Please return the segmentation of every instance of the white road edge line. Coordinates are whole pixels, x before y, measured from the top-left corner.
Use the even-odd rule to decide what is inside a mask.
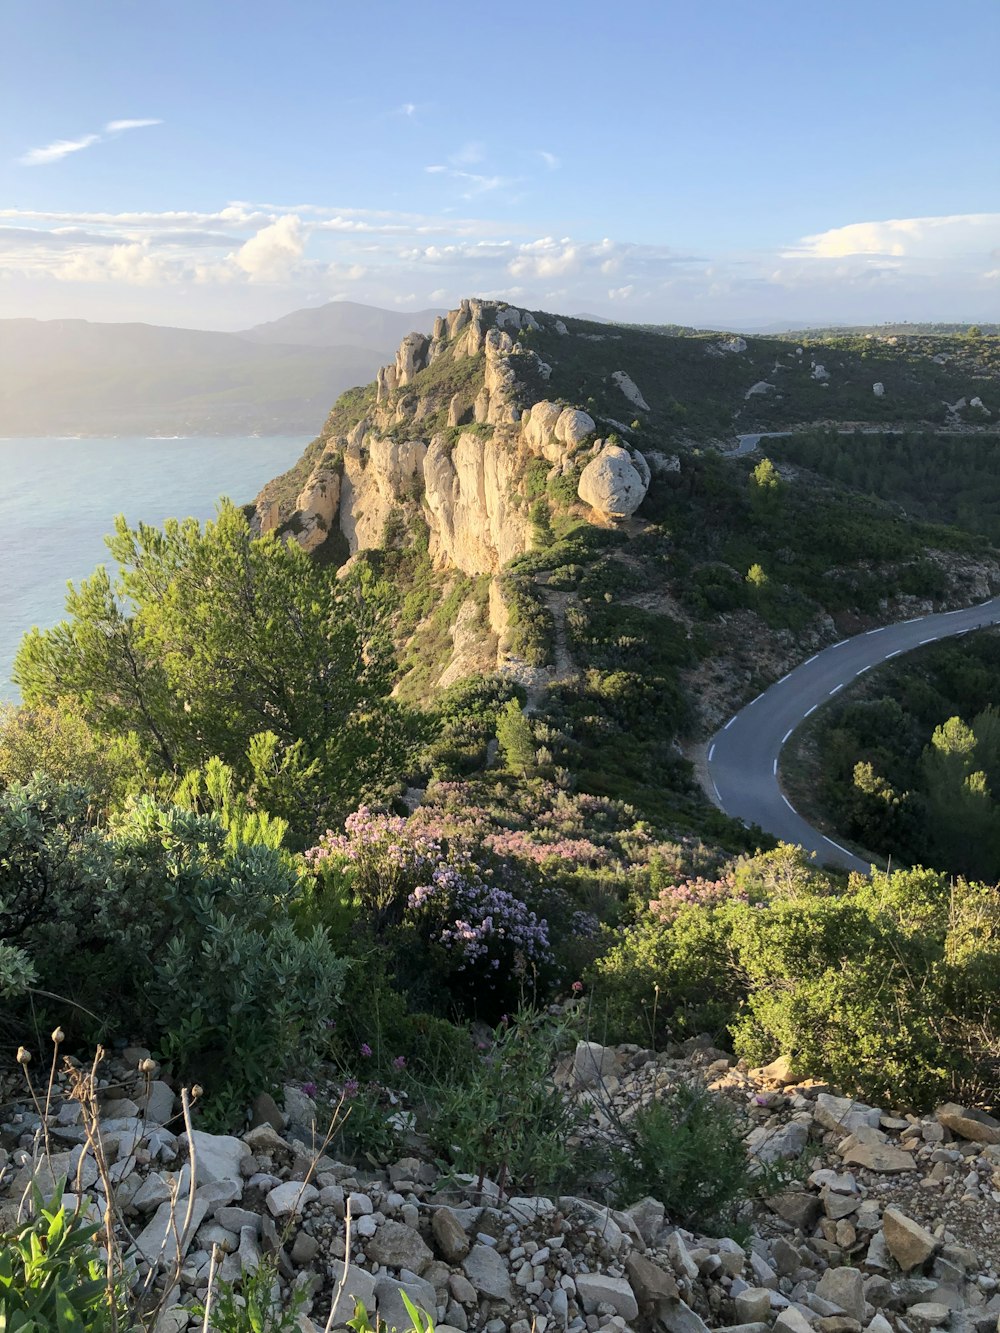
[[[780,679],[777,683],[784,683],[790,676],[793,672],[789,672]]]
[[[866,632],[866,635],[869,636],[877,634],[882,632],[888,627],[882,626],[884,627],[879,627]]]
[[[904,650],[902,649],[898,649],[886,655],[883,660],[888,660],[896,656],[901,654]]]
[[[849,856],[854,855],[850,851],[825,835],[823,835],[825,841],[842,853]]]
[[[716,782],[713,779],[713,788],[715,792],[716,797],[721,807],[723,804],[721,796]]]
[[[794,728],[790,728],[785,734],[780,744],[784,745],[788,740],[793,733]]]
[[[964,610],[966,610],[970,608],[958,608],[944,613],[942,614],[949,615],[960,614]]]
[[[844,683],[842,682],[836,686],[828,692],[831,697],[833,695],[843,688]]]
[[[787,796],[781,793],[782,799],[788,807],[792,812],[793,814],[796,813],[790,801]]]
[[[729,720],[724,726],[723,730],[728,730],[733,723],[736,719],[735,714],[734,717]]]
[[[858,676],[866,672],[871,669],[871,663],[859,669],[855,674]]]
[[[831,646],[831,650],[838,647],[843,646],[850,640],[845,639]]]
[[[763,696],[764,692],[761,692],[756,698],[752,700],[750,704],[747,705],[747,707],[751,706],[760,700]]]
[[[817,708],[819,704],[815,704],[804,714],[804,718],[810,716]]]
[[[916,617],[904,621],[903,624],[909,624],[918,623],[919,620],[923,619],[923,617]]]
[[[715,747],[715,743],[713,742],[709,749],[707,758],[710,763],[714,755]]]
[[[772,770],[774,776],[777,776],[778,766],[778,759],[775,757],[773,761],[773,765]]]
[[[805,661],[802,665],[807,665],[816,660],[819,655],[818,653],[812,656]]]
[[[920,646],[922,646],[937,640],[938,636],[935,635],[924,639],[920,641]]]

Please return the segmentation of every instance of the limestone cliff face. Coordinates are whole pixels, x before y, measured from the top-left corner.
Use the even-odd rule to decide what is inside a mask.
[[[438,569],[454,568],[470,575],[493,573],[530,547],[532,528],[525,478],[532,459],[545,460],[552,475],[576,476],[588,465],[592,476],[596,459],[608,460],[593,417],[579,408],[545,398],[543,389],[552,369],[518,340],[519,331],[542,328],[536,315],[504,304],[468,300],[436,321],[431,335],[413,333],[404,338],[393,363],[382,368],[356,419],[345,426],[339,421],[313,449],[311,469],[294,491],[268,486],[256,503],[256,522],[262,531],[277,529],[294,536],[306,550],[314,550],[339,528],[351,553],[384,545],[387,526],[401,516],[407,523],[420,517],[427,524],[430,553]],[[610,483],[580,488],[580,498],[604,518],[634,512],[650,477],[641,455],[632,450]],[[627,503],[612,505],[607,496],[620,494],[626,481],[631,487]]]

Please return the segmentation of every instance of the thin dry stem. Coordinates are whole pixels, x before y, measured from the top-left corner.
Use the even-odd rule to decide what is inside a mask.
[[[202,1328],[202,1333],[208,1333],[210,1321],[211,1306],[213,1301],[215,1276],[218,1258],[219,1248],[218,1244],[213,1244],[212,1248],[208,1280],[208,1286],[206,1295]]]
[[[334,1291],[330,1312],[322,1333],[331,1333],[334,1316],[346,1287],[350,1265],[351,1241],[351,1213],[350,1198],[348,1198],[345,1215],[345,1243],[342,1274],[338,1284]]]

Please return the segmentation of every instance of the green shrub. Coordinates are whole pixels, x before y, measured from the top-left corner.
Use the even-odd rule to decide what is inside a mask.
[[[726,928],[717,911],[699,905],[681,909],[670,925],[645,912],[597,962],[589,978],[593,988],[592,1008],[597,1021],[607,1025],[609,1038],[659,1046],[705,1032],[722,1040],[738,1012],[740,997],[739,977],[734,975]]]
[[[431,1112],[429,1128],[434,1145],[457,1171],[491,1179],[503,1189],[542,1192],[572,1177],[573,1161],[569,1142],[583,1114],[569,1102],[551,1080],[555,1057],[567,1048],[571,1037],[568,1023],[556,1023],[549,1016],[522,1012],[497,1026],[492,1041],[468,1067],[464,1080],[427,1089]]]
[[[731,1039],[736,1053],[753,1065],[766,1063],[781,1053],[793,1057],[797,1068],[875,1103],[924,1107],[949,1096],[974,1098],[989,1086],[1000,1045],[1000,1028],[988,1000],[1000,983],[1000,906],[993,888],[960,882],[953,890],[944,875],[920,870],[853,878],[848,887],[807,866],[802,853],[783,847],[738,865],[733,878],[733,898],[715,906],[690,904],[666,915],[645,909],[593,969],[595,1019],[606,1020],[611,1037],[658,1042],[702,1030]]]
[[[214,817],[159,806],[149,797],[134,802],[106,830],[89,824],[85,793],[40,779],[0,792],[0,937],[12,938],[40,988],[70,1001],[70,1008],[43,996],[15,996],[9,1014],[28,1036],[32,1004],[89,1041],[99,1038],[103,1029],[140,1031],[173,1063],[176,1075],[200,1082],[213,1097],[215,1119],[239,1118],[247,1099],[298,1063],[313,1060],[325,1042],[326,1021],[337,1006],[345,968],[319,926],[300,936],[293,928],[292,908],[300,892],[297,875],[283,852],[239,841]],[[101,1018],[96,1030],[87,1014]]]
[[[763,1192],[774,1192],[779,1174],[772,1169],[765,1174],[752,1172],[744,1140],[745,1129],[730,1104],[696,1085],[683,1084],[641,1109],[621,1129],[626,1139],[612,1150],[610,1166],[615,1180],[615,1194],[623,1207],[648,1194],[663,1203],[671,1221],[701,1233],[731,1236],[748,1225],[741,1217],[745,1205]]]

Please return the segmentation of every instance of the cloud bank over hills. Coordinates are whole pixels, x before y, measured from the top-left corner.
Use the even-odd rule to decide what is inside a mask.
[[[532,308],[587,308],[618,319],[722,326],[781,319],[794,323],[821,311],[826,321],[869,322],[904,319],[990,319],[1000,292],[1000,212],[853,222],[790,240],[775,250],[694,251],[690,247],[573,235],[541,235],[475,211],[426,213],[313,204],[282,205],[232,202],[211,211],[50,211],[27,208],[0,208],[0,278],[7,311],[49,317],[131,318],[231,329],[277,316],[290,307],[346,299],[389,306],[448,306],[469,292],[505,297]],[[433,167],[467,185],[463,203],[478,202],[511,186],[475,169],[478,163],[470,148]],[[538,149],[542,169],[558,170],[555,155]],[[73,152],[85,144],[34,149],[36,153]]]

